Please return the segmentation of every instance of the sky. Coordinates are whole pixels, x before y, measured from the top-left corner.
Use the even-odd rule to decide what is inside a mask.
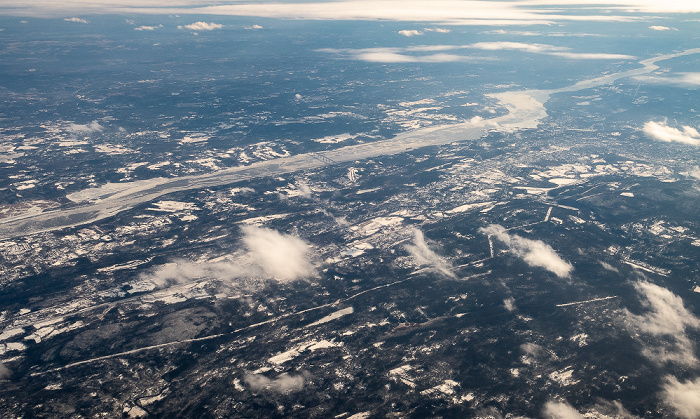
[[[70,17],[67,15],[122,14],[185,14],[218,15],[327,20],[366,20],[427,21],[448,24],[499,24],[550,24],[567,20],[588,21],[626,21],[636,18],[629,13],[687,13],[700,12],[700,2],[693,0],[664,1],[660,0],[605,0],[606,6],[599,6],[595,0],[551,0],[473,1],[445,0],[423,1],[397,0],[359,0],[296,2],[197,0],[172,0],[168,1],[146,0],[68,0],[59,2],[51,0],[0,0],[0,14],[7,15],[45,17]],[[567,13],[566,8],[573,6],[580,10],[575,14]]]

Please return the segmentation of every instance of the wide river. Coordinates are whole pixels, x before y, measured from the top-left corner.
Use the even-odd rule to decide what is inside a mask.
[[[552,94],[577,91],[609,84],[619,79],[649,73],[657,69],[656,62],[684,55],[700,53],[700,47],[673,54],[663,55],[640,61],[641,68],[584,80],[560,89],[512,91],[492,94],[508,111],[506,115],[490,119],[475,119],[467,122],[424,128],[402,133],[393,138],[375,142],[343,147],[321,153],[307,153],[254,163],[249,165],[229,168],[206,174],[171,178],[157,178],[148,180],[104,185],[98,188],[88,189],[70,194],[68,198],[78,204],[69,208],[59,208],[38,213],[33,212],[0,219],[0,240],[23,236],[91,223],[112,216],[141,204],[174,192],[219,186],[257,178],[277,175],[321,167],[326,165],[401,153],[428,146],[449,144],[454,142],[475,140],[484,136],[491,130],[515,130],[536,128],[547,113],[544,105]]]

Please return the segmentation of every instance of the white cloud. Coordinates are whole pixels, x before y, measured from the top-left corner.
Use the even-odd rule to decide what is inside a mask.
[[[656,31],[662,31],[677,30],[677,29],[664,26],[653,25],[655,26],[650,26],[649,28]]]
[[[253,226],[243,226],[241,229],[243,233],[242,241],[243,249],[230,257],[228,261],[198,263],[182,260],[178,260],[158,267],[149,273],[142,275],[141,279],[149,281],[160,289],[175,284],[182,284],[201,279],[210,279],[222,281],[229,285],[254,288],[263,281],[271,279],[283,282],[288,282],[311,276],[315,273],[315,268],[311,261],[311,248],[306,242],[294,236],[282,234],[274,230]]]
[[[200,21],[187,25],[177,27],[180,29],[188,29],[194,31],[211,30],[224,28],[222,24],[213,23],[213,22],[210,23]]]
[[[497,225],[491,225],[486,228],[480,228],[481,232],[497,239],[508,246],[509,250],[514,254],[522,259],[529,265],[535,267],[541,267],[553,273],[562,278],[568,277],[573,269],[572,265],[564,260],[556,253],[552,247],[540,240],[533,240],[521,237],[515,234],[511,235],[507,231],[503,226]]]
[[[249,252],[248,254],[255,264],[260,267],[265,274],[280,281],[288,281],[310,276],[314,273],[314,268],[310,260],[310,246],[299,238],[289,235],[285,235],[273,230],[254,226],[244,226],[242,229],[244,236],[242,240]]]
[[[0,364],[0,380],[5,380],[10,378],[11,376],[11,372],[1,361]]]
[[[247,26],[244,27],[244,29],[249,30],[257,30],[262,29],[264,28],[260,25],[256,24],[255,25]]]
[[[647,83],[655,83],[679,86],[688,88],[692,88],[700,86],[700,72],[680,72],[676,73],[673,73],[661,75],[656,74],[654,75],[644,75],[635,77],[634,79],[640,82]]]
[[[454,62],[481,61],[490,60],[497,57],[482,57],[444,53],[417,55],[421,53],[474,49],[484,51],[496,51],[509,50],[563,57],[569,59],[631,59],[636,58],[628,55],[600,53],[584,53],[572,52],[568,48],[544,44],[512,42],[481,42],[472,44],[460,45],[419,45],[400,48],[396,47],[385,47],[358,49],[335,49],[329,48],[317,50],[323,52],[332,53],[344,58],[369,62],[388,63],[414,63],[418,62],[427,63]]]
[[[424,35],[424,33],[420,31],[416,30],[401,30],[397,32],[399,34],[407,37]]]
[[[522,36],[535,36],[558,37],[606,37],[609,35],[601,34],[590,33],[570,32],[555,32],[533,31],[526,31],[510,30],[498,29],[496,30],[482,31],[483,34],[509,35]]]
[[[634,59],[634,56],[619,54],[597,53],[585,53],[571,52],[569,48],[556,46],[546,44],[511,42],[504,42],[482,42],[469,45],[467,47],[490,51],[503,50],[507,50],[522,51],[531,53],[544,54],[572,59],[612,59],[617,60],[630,59]]]
[[[139,31],[153,31],[157,29],[157,28],[161,28],[163,27],[162,23],[161,25],[155,26],[145,26],[145,25],[134,28],[134,30]]]
[[[427,266],[445,276],[452,278],[456,277],[448,263],[434,251],[430,249],[421,230],[413,229],[414,236],[413,243],[404,247],[415,260],[418,265]]]
[[[514,298],[506,298],[508,299],[504,299],[503,304],[504,302],[504,307],[505,307],[507,311],[512,312],[517,309],[516,308],[516,307]]]
[[[688,419],[695,419],[700,418],[700,378],[696,378],[694,381],[690,380],[682,383],[672,376],[667,376],[664,383],[662,395],[664,403],[673,409],[678,417]]]
[[[574,408],[566,402],[561,402],[550,400],[545,405],[542,413],[544,418],[551,419],[582,419],[585,417]]]
[[[306,379],[304,375],[292,375],[284,373],[275,378],[271,379],[261,374],[247,374],[244,378],[244,382],[249,386],[252,391],[256,392],[267,391],[276,393],[287,394],[299,391],[303,389]]]
[[[494,51],[495,50],[515,50],[536,53],[549,53],[557,51],[566,51],[568,48],[544,44],[532,43],[509,42],[503,41],[497,41],[495,42],[480,42],[469,45],[469,47],[478,49]]]
[[[686,172],[682,172],[681,174],[695,179],[700,181],[700,166],[694,166],[694,167]]]
[[[452,54],[435,54],[415,56],[390,52],[367,52],[356,54],[353,58],[361,61],[381,63],[435,63],[471,61],[470,57]]]
[[[445,33],[449,33],[452,31],[449,29],[437,27],[433,28],[424,28],[424,31],[427,32]]]
[[[87,24],[89,22],[86,20],[81,18],[75,17],[71,17],[73,18],[64,18],[64,21],[71,22]]]
[[[328,20],[387,20],[471,25],[548,24],[565,21],[584,21],[621,22],[639,19],[628,15],[635,12],[650,13],[700,13],[700,3],[695,0],[608,0],[603,3],[599,0],[549,0],[493,1],[479,0],[459,2],[452,0],[405,0],[398,8],[395,0],[354,0],[287,3],[283,2],[260,2],[241,3],[222,0],[170,0],[166,8],[161,0],[112,0],[108,1],[90,0],[43,0],[23,1],[13,0],[0,3],[0,13],[7,15],[24,16],[57,17],[70,13],[93,14],[137,14],[223,15],[297,19]],[[566,13],[572,10],[580,9],[588,13]]]
[[[298,190],[303,198],[310,198],[313,196],[313,192],[309,186],[306,184],[302,183],[297,185],[296,185]]]
[[[682,131],[676,128],[667,125],[666,121],[658,123],[653,121],[648,121],[643,128],[643,132],[648,136],[653,139],[665,142],[676,142],[689,145],[700,146],[700,134],[695,127],[688,126],[684,126]]]
[[[639,418],[631,413],[618,401],[599,400],[595,405],[593,409],[594,412],[599,413],[592,417],[601,418],[630,419]]]
[[[550,55],[557,56],[569,59],[598,60],[632,60],[637,57],[629,55],[621,54],[599,53],[586,53],[564,52],[554,52],[548,54]]]
[[[651,339],[644,339],[643,355],[659,364],[674,363],[684,366],[697,366],[698,360],[694,354],[694,345],[685,332],[687,328],[700,329],[700,320],[685,308],[682,299],[667,289],[645,281],[638,281],[633,285],[641,298],[646,311],[639,315],[631,313],[626,308],[623,313],[623,322],[631,333]]]
[[[102,132],[105,128],[97,121],[92,121],[91,123],[85,124],[79,124],[71,123],[64,129],[68,132],[75,135],[88,135],[92,133],[98,132]]]
[[[612,401],[600,400],[592,407],[586,409],[585,415],[564,401],[558,401],[550,400],[545,405],[542,414],[546,419],[580,419],[590,417],[599,418],[633,419],[637,417],[626,410],[619,401]]]

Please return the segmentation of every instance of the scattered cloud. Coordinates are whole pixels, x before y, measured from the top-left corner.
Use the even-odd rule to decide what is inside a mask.
[[[605,269],[612,272],[619,273],[619,271],[617,268],[610,264],[603,261],[599,261],[600,265]]]
[[[437,0],[429,1],[411,0],[402,2],[399,8],[394,0],[357,0],[298,2],[242,2],[191,0],[178,0],[165,7],[160,0],[112,0],[108,2],[93,0],[67,0],[59,2],[51,0],[34,0],[30,2],[12,2],[0,6],[0,14],[20,16],[57,17],[70,13],[93,14],[117,13],[126,14],[221,15],[272,18],[320,20],[387,20],[409,22],[437,22],[443,25],[547,25],[559,22],[576,21],[619,22],[634,21],[643,18],[629,13],[700,13],[700,3],[693,1],[635,0],[609,0],[603,4],[598,0],[541,0],[499,1],[476,0],[461,2],[450,0]],[[571,13],[574,9],[585,13]]]
[[[455,278],[456,276],[452,271],[448,263],[440,256],[432,250],[431,250],[426,241],[424,235],[420,230],[414,229],[413,232],[414,236],[412,244],[404,246],[406,249],[415,260],[418,265],[424,266],[428,266],[432,269],[445,276],[451,278]]]
[[[201,21],[199,21],[188,25],[178,26],[178,29],[186,29],[194,31],[202,31],[219,29],[224,28],[222,24],[213,23],[213,22],[209,23]]]
[[[505,307],[507,311],[511,312],[515,311],[517,307],[516,307],[514,298],[506,298],[508,299],[504,299],[503,304],[504,302],[504,307]]]
[[[545,404],[542,414],[544,418],[553,419],[582,419],[585,417],[574,408],[566,402],[562,402],[551,400]]]
[[[571,52],[569,48],[556,46],[545,44],[497,41],[495,42],[481,42],[469,45],[465,47],[494,51],[507,50],[549,55],[563,57],[569,59],[612,59],[616,60],[633,59],[637,57],[621,54],[595,53],[587,53]]]
[[[596,53],[584,53],[572,52],[568,48],[544,44],[512,42],[481,42],[472,44],[460,45],[419,45],[400,48],[396,47],[385,47],[358,49],[337,49],[327,48],[317,50],[323,52],[332,53],[342,58],[371,62],[386,63],[414,63],[419,62],[428,63],[482,61],[495,59],[497,57],[488,57],[453,54],[444,53],[445,51],[466,50],[497,51],[507,50],[549,55],[572,59],[635,59],[633,56],[618,54]]]
[[[72,17],[70,18],[64,18],[64,21],[71,22],[87,24],[88,22],[87,20],[80,18],[76,17]]]
[[[569,48],[555,46],[546,44],[530,43],[496,41],[494,42],[480,42],[469,45],[472,48],[492,51],[511,50],[523,51],[533,53],[548,53],[565,51]]]
[[[244,27],[244,29],[249,30],[257,30],[262,29],[264,28],[260,25],[256,24],[255,25],[247,26]]]
[[[0,380],[5,380],[10,378],[11,376],[11,371],[3,364],[5,363],[0,362]]]
[[[676,73],[666,74],[663,75],[657,74],[636,76],[634,79],[640,82],[647,83],[651,83],[671,85],[689,88],[692,88],[700,86],[700,72],[680,72]]]
[[[693,178],[697,180],[700,180],[700,166],[694,166],[694,167],[685,172],[680,173],[685,176]]]
[[[177,284],[184,284],[200,279],[210,279],[222,281],[228,284],[253,288],[265,280],[275,280],[281,282],[288,282],[312,276],[315,272],[315,267],[311,261],[310,246],[300,238],[280,233],[274,230],[255,226],[243,226],[242,248],[240,252],[230,256],[227,261],[207,262],[199,263],[183,260],[177,260],[160,266],[152,271],[142,275],[141,279],[151,282],[158,288],[163,288]]]
[[[637,58],[634,56],[622,54],[598,53],[586,53],[564,52],[556,52],[548,54],[550,55],[557,56],[569,59],[588,60],[632,60]]]
[[[311,189],[308,185],[304,183],[299,183],[301,184],[296,185],[297,189],[300,193],[302,197],[306,198],[310,198],[314,195]]]
[[[530,342],[525,343],[520,345],[520,349],[523,353],[523,363],[528,364],[536,363],[544,361],[552,355],[552,353],[543,347],[534,343]]]
[[[592,33],[568,32],[555,32],[533,31],[511,30],[498,29],[496,30],[482,31],[483,34],[509,35],[522,36],[535,36],[558,37],[606,37],[609,35]]]
[[[604,418],[629,419],[639,418],[626,410],[620,401],[614,401],[600,400],[593,406],[593,411],[599,413],[599,415],[592,416],[594,417]]]
[[[643,128],[643,132],[652,139],[665,142],[676,142],[689,145],[700,146],[700,134],[696,128],[689,126],[682,126],[682,130],[667,125],[667,121],[660,122],[648,121]]]
[[[449,29],[437,27],[433,28],[424,28],[424,32],[428,32],[445,33],[449,33],[452,31]]]
[[[105,128],[97,121],[92,121],[91,123],[85,124],[79,124],[71,123],[64,129],[68,132],[74,135],[87,135],[98,132],[102,132]]]
[[[543,411],[543,417],[550,419],[575,419],[591,417],[599,418],[633,419],[637,417],[633,415],[618,401],[611,402],[606,400],[599,400],[594,406],[587,408],[585,415],[564,401],[558,401],[550,400],[545,405]]]
[[[682,299],[666,288],[644,281],[638,281],[633,285],[642,300],[642,304],[646,310],[643,314],[634,314],[625,308],[623,315],[623,323],[632,334],[641,336],[644,340],[642,354],[657,364],[673,363],[684,366],[698,366],[698,360],[694,354],[694,344],[686,333],[686,329],[700,329],[700,320],[685,308]]]
[[[424,33],[420,31],[416,30],[401,30],[397,32],[399,34],[407,37],[424,35]]]
[[[242,230],[244,234],[242,240],[248,251],[248,256],[262,271],[265,275],[280,281],[289,281],[313,275],[314,267],[310,260],[310,246],[301,239],[290,235],[286,235],[270,229],[253,226],[243,226]]]
[[[486,228],[480,228],[481,232],[495,238],[509,247],[510,252],[521,258],[529,265],[535,267],[541,267],[553,273],[562,278],[568,277],[573,269],[572,265],[564,260],[556,253],[552,247],[540,240],[533,240],[521,237],[515,234],[510,235],[503,226],[497,225],[491,225]]]
[[[700,377],[693,381],[689,380],[685,382],[681,382],[673,376],[668,376],[665,380],[662,393],[663,402],[674,410],[678,417],[688,419],[700,418]]]
[[[288,394],[302,390],[307,379],[306,379],[305,375],[292,375],[284,373],[274,378],[269,378],[261,374],[248,374],[244,377],[244,381],[250,388],[253,392],[260,392],[264,391],[283,394]]]
[[[139,31],[153,31],[157,29],[157,28],[161,28],[163,27],[162,23],[161,25],[155,26],[145,26],[145,25],[134,28],[134,30]]]
[[[470,61],[470,58],[466,56],[450,54],[436,54],[416,56],[389,52],[369,52],[365,53],[356,54],[355,59],[368,62],[385,63],[437,63]]]
[[[655,26],[650,26],[649,28],[656,31],[667,31],[672,30],[677,31],[677,29],[675,28],[670,28],[670,27],[654,25]]]

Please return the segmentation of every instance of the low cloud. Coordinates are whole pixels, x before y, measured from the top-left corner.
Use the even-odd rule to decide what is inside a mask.
[[[416,56],[389,52],[369,52],[355,55],[355,59],[362,61],[381,63],[434,63],[459,62],[472,61],[469,57],[460,55],[448,54],[436,54]]]
[[[563,51],[567,51],[569,48],[556,46],[545,44],[498,41],[496,42],[481,42],[468,45],[472,48],[493,51],[510,50],[517,51],[521,51],[533,53],[549,53]]]
[[[700,72],[677,72],[679,73],[645,75],[638,76],[634,78],[635,80],[643,83],[658,84],[662,84],[682,87],[691,88],[700,86]]]
[[[213,23],[213,22],[209,23],[201,21],[199,21],[188,25],[178,26],[178,29],[186,29],[194,31],[203,31],[219,29],[223,28],[222,24]]]
[[[674,363],[683,366],[698,366],[698,360],[694,354],[694,344],[686,333],[686,329],[700,329],[700,320],[685,308],[682,299],[666,288],[644,281],[638,281],[633,285],[642,300],[642,304],[646,311],[641,314],[634,314],[625,308],[623,315],[623,323],[633,335],[638,335],[643,343],[643,355],[658,364]]]
[[[244,381],[253,392],[270,392],[284,394],[300,391],[302,390],[306,381],[305,375],[292,375],[284,373],[274,378],[269,378],[261,374],[248,374],[244,377]]]
[[[87,24],[88,22],[87,20],[80,18],[76,17],[72,17],[70,18],[64,18],[64,21],[71,22]]]
[[[428,32],[445,33],[449,33],[452,31],[449,29],[437,27],[433,28],[424,28],[424,32]]]
[[[618,401],[599,400],[594,406],[585,409],[585,415],[564,401],[549,400],[545,405],[542,413],[543,417],[550,419],[576,419],[589,417],[602,418],[633,419],[637,417],[632,414]]]
[[[102,132],[105,128],[97,121],[92,121],[91,123],[85,124],[79,124],[71,123],[64,129],[68,132],[74,135],[88,135],[97,132]]]
[[[677,32],[677,29],[664,26],[663,26],[653,25],[655,26],[650,26],[649,28],[656,31],[663,31],[676,30]]]
[[[667,125],[667,121],[660,122],[648,121],[643,128],[643,132],[649,137],[656,140],[664,142],[676,142],[689,145],[700,146],[700,134],[696,128],[689,126],[682,126],[682,130]]]
[[[700,377],[694,380],[689,380],[685,382],[681,382],[673,376],[666,377],[662,392],[662,399],[665,404],[673,409],[676,415],[681,418],[691,419],[700,417]]]
[[[1,361],[0,364],[0,380],[6,380],[10,378],[11,376],[11,372]]]
[[[581,53],[572,51],[568,48],[536,43],[504,42],[480,42],[475,44],[457,45],[419,45],[400,48],[396,47],[385,47],[358,49],[336,49],[328,48],[317,51],[335,54],[342,58],[371,62],[392,63],[413,63],[420,62],[427,63],[450,62],[484,61],[496,59],[498,57],[490,57],[443,53],[447,51],[465,50],[498,51],[508,50],[555,56],[571,59],[635,59],[633,56],[618,54],[596,53]],[[408,33],[409,31],[401,31],[406,36],[413,36],[423,33]]]
[[[161,25],[155,26],[145,26],[145,25],[134,28],[134,30],[139,31],[153,31],[157,29],[157,28],[161,28],[163,27],[162,23]]]
[[[515,234],[510,235],[503,226],[497,225],[491,225],[486,228],[481,228],[480,231],[498,240],[508,246],[510,252],[514,254],[531,266],[544,268],[562,278],[568,277],[573,269],[573,266],[558,255],[551,246],[539,240],[533,240],[521,237]]]
[[[452,271],[450,265],[439,255],[429,248],[428,244],[425,239],[424,234],[419,230],[416,229],[413,231],[414,235],[413,243],[404,247],[414,259],[418,265],[430,267],[433,270],[449,278],[455,278],[456,276]]]
[[[516,307],[514,298],[508,298],[503,301],[505,309],[510,312],[511,312],[515,311],[517,307]]]
[[[633,60],[637,58],[634,56],[622,54],[598,53],[587,53],[565,52],[554,52],[547,55],[549,55],[561,57],[569,59],[586,60]]]
[[[257,30],[262,29],[264,28],[260,25],[256,24],[255,25],[247,26],[244,27],[244,29],[249,30]]]
[[[498,29],[496,30],[492,30],[481,32],[487,34],[505,35],[526,36],[535,36],[558,37],[606,37],[609,35],[592,33],[568,32],[554,32],[532,31],[510,30]]]
[[[685,172],[680,173],[685,176],[693,178],[697,180],[700,180],[700,166],[694,166],[693,168]]]
[[[574,408],[566,402],[562,402],[551,400],[545,404],[542,414],[544,418],[553,419],[581,419],[585,417]]]
[[[138,27],[134,28],[135,30],[140,31],[154,31],[155,29],[163,27],[163,25],[153,26],[146,26],[145,25]]]
[[[253,263],[262,270],[263,274],[279,281],[289,281],[313,275],[314,267],[310,260],[310,246],[301,239],[290,235],[286,235],[270,229],[253,226],[243,226],[242,230],[244,235],[242,240],[248,251],[248,256]]]
[[[571,59],[596,59],[603,60],[607,59],[616,60],[634,59],[637,57],[621,54],[595,53],[583,53],[570,51],[570,48],[536,43],[504,42],[481,42],[467,46],[469,47],[483,50],[494,51],[506,50],[517,51],[555,56]]]
[[[266,280],[275,280],[279,282],[289,282],[315,275],[315,268],[311,260],[311,248],[306,242],[299,238],[269,229],[255,226],[243,226],[241,229],[243,233],[241,251],[231,256],[228,261],[199,263],[183,260],[177,260],[161,266],[146,274],[142,275],[141,279],[151,282],[158,288],[164,288],[172,285],[188,283],[200,279],[218,280],[230,285],[248,288],[254,288]]]
[[[424,35],[424,33],[420,31],[416,30],[401,30],[397,32],[399,34],[407,37]]]

